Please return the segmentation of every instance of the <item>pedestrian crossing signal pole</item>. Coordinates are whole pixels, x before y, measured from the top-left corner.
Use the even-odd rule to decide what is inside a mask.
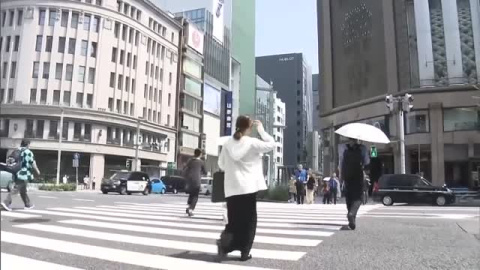
[[[404,113],[406,112],[408,113],[413,107],[413,96],[407,93],[403,96],[394,97],[393,95],[390,95],[385,98],[386,105],[390,112],[396,115],[397,117],[398,134],[400,146],[399,145],[400,155],[400,174],[406,174],[405,155],[405,131],[404,124],[405,126],[404,120],[405,122]]]

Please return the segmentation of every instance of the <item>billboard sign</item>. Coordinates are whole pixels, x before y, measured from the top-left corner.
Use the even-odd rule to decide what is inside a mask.
[[[224,13],[225,9],[224,0],[213,0],[213,10],[212,8],[213,14],[213,37],[218,41],[223,44],[224,32]]]
[[[227,136],[232,134],[232,118],[233,101],[232,92],[228,91],[225,94],[225,118],[224,135],[226,135]]]
[[[215,115],[220,116],[221,114],[221,91],[207,84],[204,84],[204,111],[206,111]]]
[[[204,33],[199,30],[191,23],[188,26],[188,36],[187,45],[189,46],[196,51],[201,54],[203,54],[204,48]]]

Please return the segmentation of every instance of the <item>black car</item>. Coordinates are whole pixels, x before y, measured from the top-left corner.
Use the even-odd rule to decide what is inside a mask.
[[[161,179],[165,185],[166,187],[166,192],[170,192],[176,194],[179,192],[184,192],[186,187],[186,179],[180,176],[163,176]]]
[[[141,172],[135,172],[121,171],[117,172],[108,179],[103,179],[101,185],[101,190],[103,194],[107,194],[109,192],[117,192],[123,195],[127,194],[130,195],[133,193],[141,193],[145,195],[149,194],[151,190],[151,183],[148,174]]]
[[[441,206],[453,203],[455,202],[455,196],[452,191],[445,186],[442,187],[434,186],[428,181],[422,177],[417,175],[399,174],[390,174],[388,175],[383,175],[375,185],[373,192],[373,197],[374,201],[382,202],[385,205],[391,205],[394,203],[427,203]]]

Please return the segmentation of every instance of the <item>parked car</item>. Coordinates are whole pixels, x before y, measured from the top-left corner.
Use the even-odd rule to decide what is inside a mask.
[[[5,189],[8,191],[10,191],[11,186],[13,183],[13,177],[11,173],[9,172],[4,171],[0,171],[0,187],[1,189]]]
[[[163,182],[163,181],[157,178],[153,178],[155,179],[151,179],[151,184],[152,190],[151,188],[151,193],[156,193],[165,194],[166,192],[166,186]]]
[[[179,192],[184,192],[185,190],[186,185],[186,181],[183,177],[179,176],[163,176],[161,179],[165,185],[166,187],[166,192],[170,192],[176,194]]]
[[[101,190],[103,194],[107,194],[109,192],[117,192],[123,195],[127,194],[130,195],[133,193],[141,193],[145,195],[149,194],[151,190],[151,185],[150,180],[148,174],[141,172],[137,172],[121,171],[117,172],[108,179],[103,179],[101,185]]]
[[[209,177],[202,177],[201,179],[201,183],[200,192],[201,194],[210,195],[212,192],[212,188],[213,178]]]
[[[374,201],[382,202],[385,205],[391,205],[394,203],[429,203],[440,206],[450,204],[455,202],[455,196],[453,192],[444,185],[443,187],[435,186],[421,176],[404,174],[390,174],[388,175],[383,175],[375,185],[373,192],[373,197]]]

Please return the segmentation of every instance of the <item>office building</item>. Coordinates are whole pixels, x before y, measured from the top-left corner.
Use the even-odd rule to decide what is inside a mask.
[[[57,150],[62,149],[60,175],[74,175],[72,160],[74,152],[80,154],[79,172],[81,178],[87,174],[99,181],[117,170],[126,168],[126,160],[135,158],[136,141],[141,143],[138,155],[140,162],[132,169],[153,170],[152,174],[160,174],[159,170],[175,160],[175,152],[177,124],[176,109],[179,32],[182,26],[169,15],[148,1],[131,0],[61,1],[16,1],[4,0],[1,5],[0,16],[1,30],[0,45],[2,73],[0,92],[1,109],[0,156],[3,161],[8,152],[19,145],[21,138],[29,138],[43,177],[48,179],[56,178]]]
[[[321,97],[321,93],[319,87],[320,83],[319,82],[319,74],[313,74],[312,77],[312,109],[313,113],[312,118],[312,122],[313,130],[319,132],[319,134],[321,130],[320,123],[320,108],[321,104],[320,101]]]
[[[333,134],[334,130],[349,122],[364,122],[373,124],[383,129],[393,142],[388,145],[377,145],[379,156],[387,173],[400,172],[400,159],[398,125],[397,118],[390,115],[385,105],[385,95],[399,96],[408,93],[414,95],[413,110],[405,116],[406,173],[422,173],[436,185],[446,184],[450,186],[473,187],[478,186],[478,173],[480,165],[480,114],[475,98],[480,76],[480,9],[478,0],[417,0],[353,1],[317,0],[320,66],[322,71],[319,88],[324,92],[321,101],[321,126],[327,152],[325,167],[330,171],[334,170],[339,162],[337,146],[341,138]]]
[[[285,141],[289,142],[285,147],[284,152],[288,154],[284,158],[284,164],[290,166],[296,166],[298,163],[307,164],[307,147],[306,143],[308,134],[312,129],[312,80],[311,69],[306,62],[303,55],[299,53],[294,54],[287,54],[257,57],[256,60],[256,70],[259,76],[266,81],[273,83],[273,87],[277,92],[280,99],[285,102],[287,112],[286,117]]]

